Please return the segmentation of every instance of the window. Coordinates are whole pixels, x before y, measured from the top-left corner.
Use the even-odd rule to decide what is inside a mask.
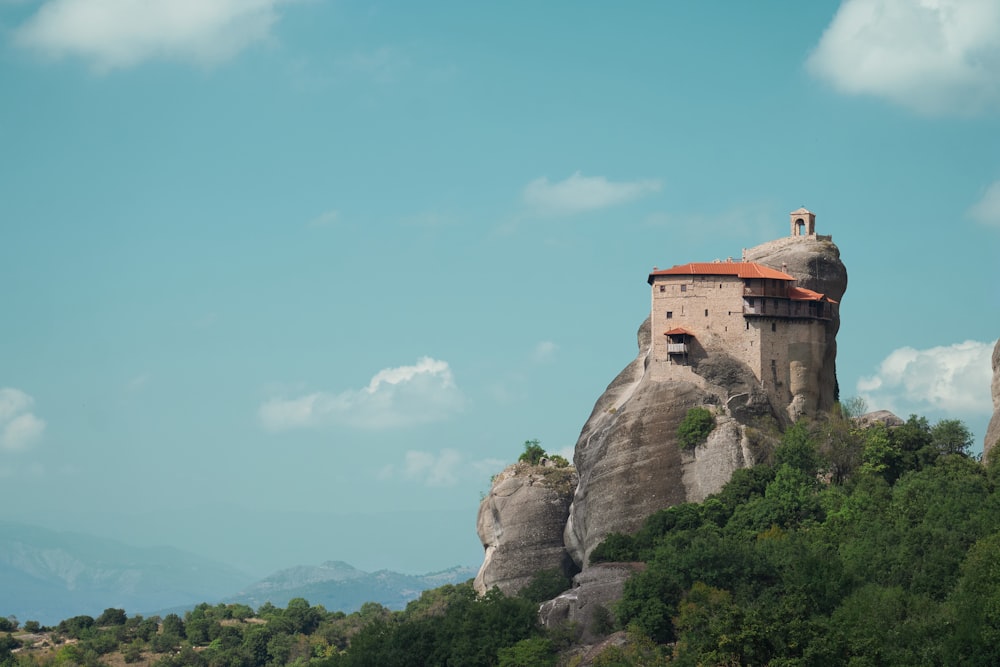
[[[666,314],[666,318],[668,319],[672,319],[673,315],[672,311],[667,311]]]
[[[682,292],[686,292],[687,290],[687,284],[682,284],[680,287],[680,291]]]
[[[662,285],[662,283],[659,287],[659,291],[661,292],[665,292],[665,285]]]
[[[708,309],[705,309],[704,313],[707,318],[709,314],[709,313]]]
[[[720,290],[721,289],[722,289],[723,286],[721,282],[719,285]]]
[[[771,325],[771,331],[774,332],[776,331],[776,323],[772,322]]]

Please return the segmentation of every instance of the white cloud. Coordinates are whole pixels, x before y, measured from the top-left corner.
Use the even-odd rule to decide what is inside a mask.
[[[335,224],[339,218],[339,212],[335,210],[329,210],[308,221],[308,226],[314,228],[320,228],[329,227]]]
[[[417,451],[408,451],[405,456],[404,476],[410,479],[420,479],[428,486],[436,487],[447,486],[454,486],[458,481],[458,468],[461,462],[461,454],[454,449],[443,449],[436,455],[427,452]]]
[[[1000,227],[1000,181],[996,181],[987,188],[982,198],[969,209],[969,215],[978,222],[985,225]]]
[[[259,417],[263,425],[270,430],[282,430],[338,424],[364,429],[398,428],[439,421],[448,418],[462,407],[464,399],[455,383],[448,363],[423,356],[415,365],[384,369],[375,374],[366,388],[337,393],[317,392],[294,398],[272,398],[259,407]]]
[[[925,113],[937,114],[950,112],[969,114],[997,106],[1000,101],[1000,4],[993,0],[845,0],[806,63],[814,75],[827,81],[842,93],[874,95]]]
[[[537,343],[533,352],[533,360],[538,363],[543,363],[552,361],[558,349],[558,345],[551,341],[542,341]]]
[[[45,428],[45,422],[31,412],[35,400],[29,395],[18,389],[6,387],[0,389],[0,449],[9,451],[25,449],[38,439],[42,434]]]
[[[277,6],[287,0],[47,0],[15,33],[15,44],[53,58],[78,57],[88,62],[98,71],[132,67],[148,60],[177,60],[211,66],[229,59],[254,43],[269,40],[271,27],[278,21]]]
[[[860,378],[856,388],[871,410],[888,409],[903,417],[911,413],[920,414],[927,409],[959,414],[990,414],[993,409],[990,388],[992,375],[991,358],[994,342],[965,341],[961,343],[922,350],[906,347],[894,350],[880,363],[875,375]]]
[[[563,181],[553,183],[544,177],[533,180],[524,189],[522,195],[524,203],[537,212],[556,215],[577,213],[604,208],[628,202],[661,189],[661,183],[656,180],[645,180],[629,182],[610,182],[604,176],[586,177],[578,171]]]

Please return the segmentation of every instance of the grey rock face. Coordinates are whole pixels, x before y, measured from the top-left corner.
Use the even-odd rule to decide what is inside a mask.
[[[896,427],[904,425],[905,421],[890,411],[882,410],[870,412],[860,416],[857,420],[860,425],[865,426],[871,426],[880,423],[887,427]]]
[[[474,581],[474,588],[481,594],[496,586],[507,595],[512,595],[531,582],[532,578],[541,572],[559,569],[567,576],[572,576],[577,570],[564,547],[562,536],[577,479],[575,470],[517,463],[507,468],[495,478],[488,496],[481,502],[477,522],[477,531],[485,550],[484,561]]]
[[[569,623],[576,624],[581,634],[577,641],[584,644],[589,644],[606,635],[613,617],[612,608],[622,596],[624,585],[628,578],[645,567],[645,563],[600,563],[575,576],[572,588],[557,597],[542,604],[539,611],[540,622],[550,630]]]
[[[993,373],[991,390],[994,408],[994,413],[989,423],[984,441],[984,455],[997,445],[1000,435],[1000,341],[999,339],[993,351],[992,360],[992,367]]]

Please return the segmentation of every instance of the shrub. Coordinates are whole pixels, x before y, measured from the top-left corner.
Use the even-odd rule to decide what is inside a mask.
[[[708,436],[716,426],[714,415],[709,409],[700,406],[689,409],[677,430],[677,438],[682,449],[690,450],[705,442]]]
[[[540,461],[545,455],[545,451],[540,445],[540,441],[536,439],[525,441],[524,445],[525,449],[519,458],[519,462],[526,462],[532,465],[538,465]]]

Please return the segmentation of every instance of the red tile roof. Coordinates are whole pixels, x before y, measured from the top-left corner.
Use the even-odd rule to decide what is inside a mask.
[[[759,279],[771,279],[793,281],[793,277],[783,272],[752,262],[704,262],[700,263],[691,263],[675,266],[669,269],[654,270],[649,274],[648,283],[652,284],[654,276],[665,275],[719,275],[736,276],[746,279],[754,278]]]
[[[791,287],[788,291],[788,295],[791,300],[802,301],[825,301],[831,303],[839,303],[825,295],[805,288],[795,287]]]
[[[681,327],[677,327],[664,332],[664,335],[688,335],[694,337],[693,333]]]

